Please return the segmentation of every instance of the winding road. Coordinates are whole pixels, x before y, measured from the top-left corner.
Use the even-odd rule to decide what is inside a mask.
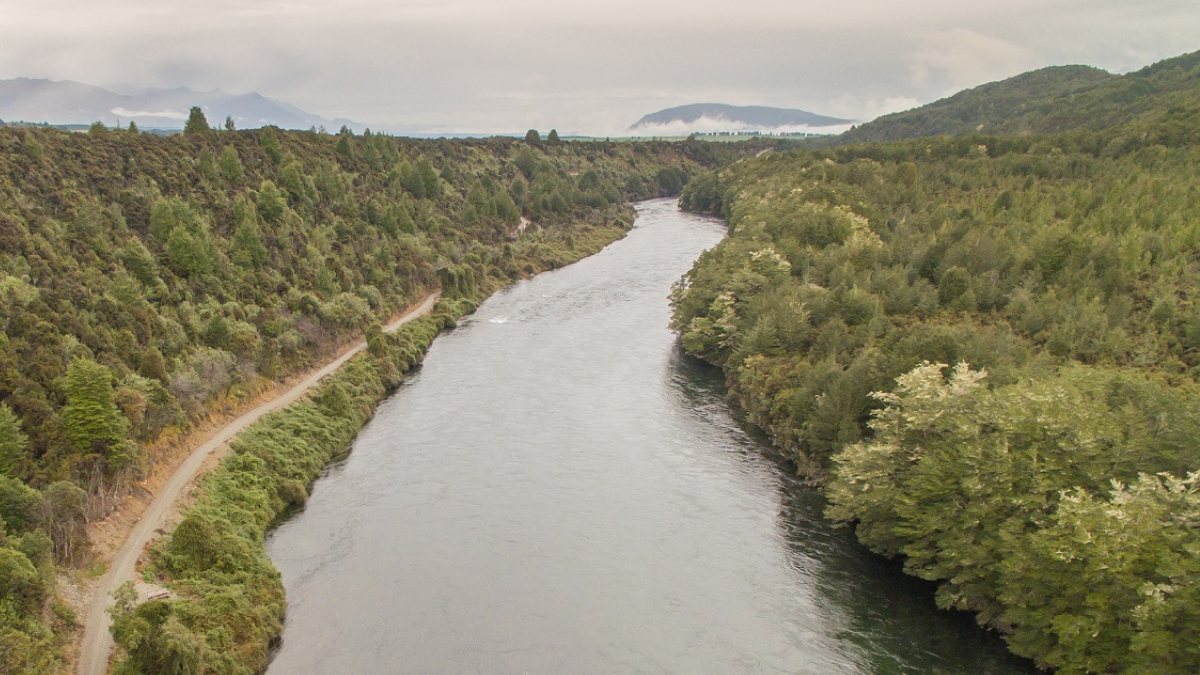
[[[184,488],[196,478],[208,456],[266,414],[291,404],[306,393],[323,378],[334,372],[350,359],[366,348],[366,342],[360,342],[286,392],[233,420],[192,452],[182,463],[150,504],[114,556],[108,569],[97,585],[85,618],[81,649],[76,672],[80,675],[105,675],[114,644],[109,628],[110,618],[107,612],[114,590],[124,582],[133,579],[137,561],[146,546],[173,513],[173,506]],[[385,327],[384,332],[392,332],[408,322],[429,313],[441,294],[434,293],[427,296],[422,303]]]

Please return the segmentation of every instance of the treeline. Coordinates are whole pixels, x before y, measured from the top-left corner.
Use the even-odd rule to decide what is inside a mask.
[[[446,299],[477,298],[514,279],[571,262],[621,236],[633,219],[625,201],[676,193],[691,174],[755,150],[695,144],[525,143],[515,139],[421,141],[371,134],[206,129],[165,137],[95,126],[86,134],[27,128],[0,128],[0,519],[0,668],[8,672],[55,673],[60,661],[57,642],[75,620],[53,593],[54,563],[84,565],[88,559],[85,523],[106,513],[163,451],[209,414],[234,408],[286,376],[319,362],[341,345],[439,287]]]
[[[687,351],[725,368],[730,396],[755,424],[767,430],[801,471],[826,484],[833,517],[856,525],[859,539],[879,553],[901,557],[909,573],[940,582],[937,600],[942,607],[969,610],[1004,635],[1013,651],[1061,673],[1187,674],[1200,668],[1200,387],[1200,265],[1200,137],[1178,131],[1171,119],[1197,114],[1193,111],[1165,111],[1160,123],[1139,119],[1113,130],[1056,136],[943,138],[763,156],[696,178],[684,189],[684,207],[726,216],[731,235],[701,258],[673,291],[673,322]]]

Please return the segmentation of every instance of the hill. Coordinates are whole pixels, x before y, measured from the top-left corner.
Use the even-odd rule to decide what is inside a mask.
[[[811,128],[815,129],[850,124],[852,120],[834,118],[801,110],[756,106],[736,106],[713,103],[703,103],[670,108],[646,115],[630,127],[630,131],[652,131],[668,129],[680,133],[695,131],[737,131],[750,130],[763,131],[783,129]]]
[[[800,470],[825,484],[830,516],[853,526],[860,541],[878,553],[902,560],[907,573],[938,583],[938,606],[970,611],[1004,637],[1012,651],[1060,673],[1191,675],[1200,670],[1200,469],[1200,266],[1200,199],[1200,117],[1195,54],[1121,77],[1078,67],[1041,71],[969,92],[930,109],[964,114],[927,118],[929,122],[973,125],[953,135],[843,146],[763,155],[691,180],[680,203],[729,218],[730,236],[702,256],[673,292],[674,324],[685,350],[724,368],[730,396]],[[980,119],[997,119],[1006,133],[979,133]]]
[[[1195,107],[1200,104],[1200,51],[1165,60],[1126,75],[1116,75],[1088,66],[1054,66],[1026,73],[1002,81],[986,84],[912,110],[887,115],[856,127],[835,138],[812,141],[813,145],[838,145],[862,142],[883,142],[938,135],[998,134],[1005,135],[1048,134],[1077,130],[1104,130],[1145,117],[1148,122],[1159,121],[1174,107]]]
[[[346,120],[329,120],[256,93],[231,94],[218,90],[200,92],[184,87],[169,89],[137,89],[120,87],[121,92],[71,81],[58,82],[42,79],[19,78],[0,81],[0,118],[37,123],[44,122],[55,125],[86,124],[99,120],[111,127],[134,121],[141,128],[182,129],[191,106],[200,106],[215,124],[231,117],[238,128],[257,128],[265,126],[298,129],[324,126],[333,130],[345,125],[361,131],[362,125]]]
[[[37,127],[0,127],[0,589],[0,672],[55,673],[61,670],[61,643],[73,620],[54,596],[54,566],[90,566],[85,523],[102,517],[189,428],[213,412],[230,410],[288,376],[313,365],[437,288],[449,302],[473,302],[512,280],[577,260],[623,235],[633,219],[625,201],[677,193],[691,174],[761,149],[767,144],[635,143],[526,143],[517,139],[417,140],[370,134],[283,131],[276,128],[156,135],[96,128],[82,134]],[[253,646],[269,642],[261,633],[223,632]],[[332,392],[334,409],[357,409],[344,392]],[[302,494],[307,481],[290,481],[292,494]],[[256,663],[235,672],[257,672],[265,664]]]

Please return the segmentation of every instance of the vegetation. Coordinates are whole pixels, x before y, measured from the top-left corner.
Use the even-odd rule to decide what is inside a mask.
[[[943,607],[969,610],[1004,635],[1013,651],[1061,673],[1178,674],[1200,672],[1200,428],[1200,297],[1200,228],[1200,136],[1200,88],[1169,95],[1107,129],[1052,136],[965,136],[764,155],[691,180],[682,197],[686,207],[728,217],[730,237],[703,256],[673,291],[674,325],[687,351],[724,367],[731,396],[804,472],[827,485],[831,517],[856,524],[859,539],[877,552],[902,558],[908,572],[940,583],[937,602]],[[1182,73],[1193,55],[1176,66],[1143,70],[1148,78]]]
[[[238,436],[222,465],[202,482],[202,495],[170,536],[153,548],[151,571],[179,595],[177,600],[155,600],[134,606],[128,590],[113,609],[113,634],[128,656],[117,668],[118,673],[258,673],[267,667],[270,646],[281,634],[285,607],[282,580],[266,555],[263,540],[266,531],[284,512],[305,502],[309,485],[335,454],[345,449],[385,394],[397,385],[404,371],[416,364],[439,331],[473,306],[469,300],[442,301],[433,315],[412,321],[395,334],[373,333],[369,348],[320,385],[311,398],[265,418]]]
[[[837,144],[890,141],[937,135],[968,135],[978,133],[1009,135],[1059,133],[1074,130],[1103,130],[1127,124],[1131,119],[1140,118],[1147,122],[1164,122],[1174,108],[1194,105],[1200,78],[1200,51],[1163,61],[1134,72],[1118,76],[1089,66],[1054,66],[960,92],[945,99],[912,110],[886,115],[838,136],[809,141],[814,146]]]
[[[0,617],[0,668],[8,672],[51,672],[59,667],[58,643],[73,621],[54,609],[53,566],[87,564],[86,521],[102,516],[187,428],[213,413],[234,408],[280,379],[322,361],[342,343],[362,335],[435,288],[449,301],[479,297],[512,280],[571,262],[620,237],[633,218],[626,201],[677,192],[689,175],[756,150],[667,143],[629,145],[590,143],[530,146],[516,139],[416,141],[377,134],[216,130],[195,109],[186,134],[166,137],[108,128],[77,135],[43,128],[4,128],[0,133],[0,510],[4,522],[0,553],[12,562]]]

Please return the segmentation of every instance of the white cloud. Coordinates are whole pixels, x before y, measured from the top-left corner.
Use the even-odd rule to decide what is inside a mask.
[[[847,0],[838,4],[811,0],[746,0],[733,6],[722,0],[407,0],[213,0],[202,7],[190,0],[40,0],[0,6],[0,79],[22,76],[151,87],[187,86],[197,90],[256,91],[329,118],[348,117],[375,126],[391,124],[422,128],[521,131],[532,126],[589,132],[622,130],[646,113],[680,104],[706,102],[799,108],[821,114],[866,119],[933,100],[954,91],[1045,65],[1081,62],[1124,71],[1200,47],[1200,2],[1104,0],[908,0]]]
[[[988,82],[1018,74],[1039,64],[1031,50],[1008,41],[967,28],[956,28],[931,33],[924,38],[924,46],[917,51],[911,62],[913,84],[923,88],[933,87],[941,89],[947,94]]]
[[[141,111],[134,111],[119,107],[111,109],[111,112],[119,117],[152,117],[181,120],[186,120],[189,114],[179,111],[161,111],[157,112]]]
[[[921,105],[922,101],[916,98],[900,96],[886,97],[863,97],[850,94],[846,94],[828,102],[825,109],[829,115],[853,119],[863,122],[869,121],[886,114],[908,110]]]

